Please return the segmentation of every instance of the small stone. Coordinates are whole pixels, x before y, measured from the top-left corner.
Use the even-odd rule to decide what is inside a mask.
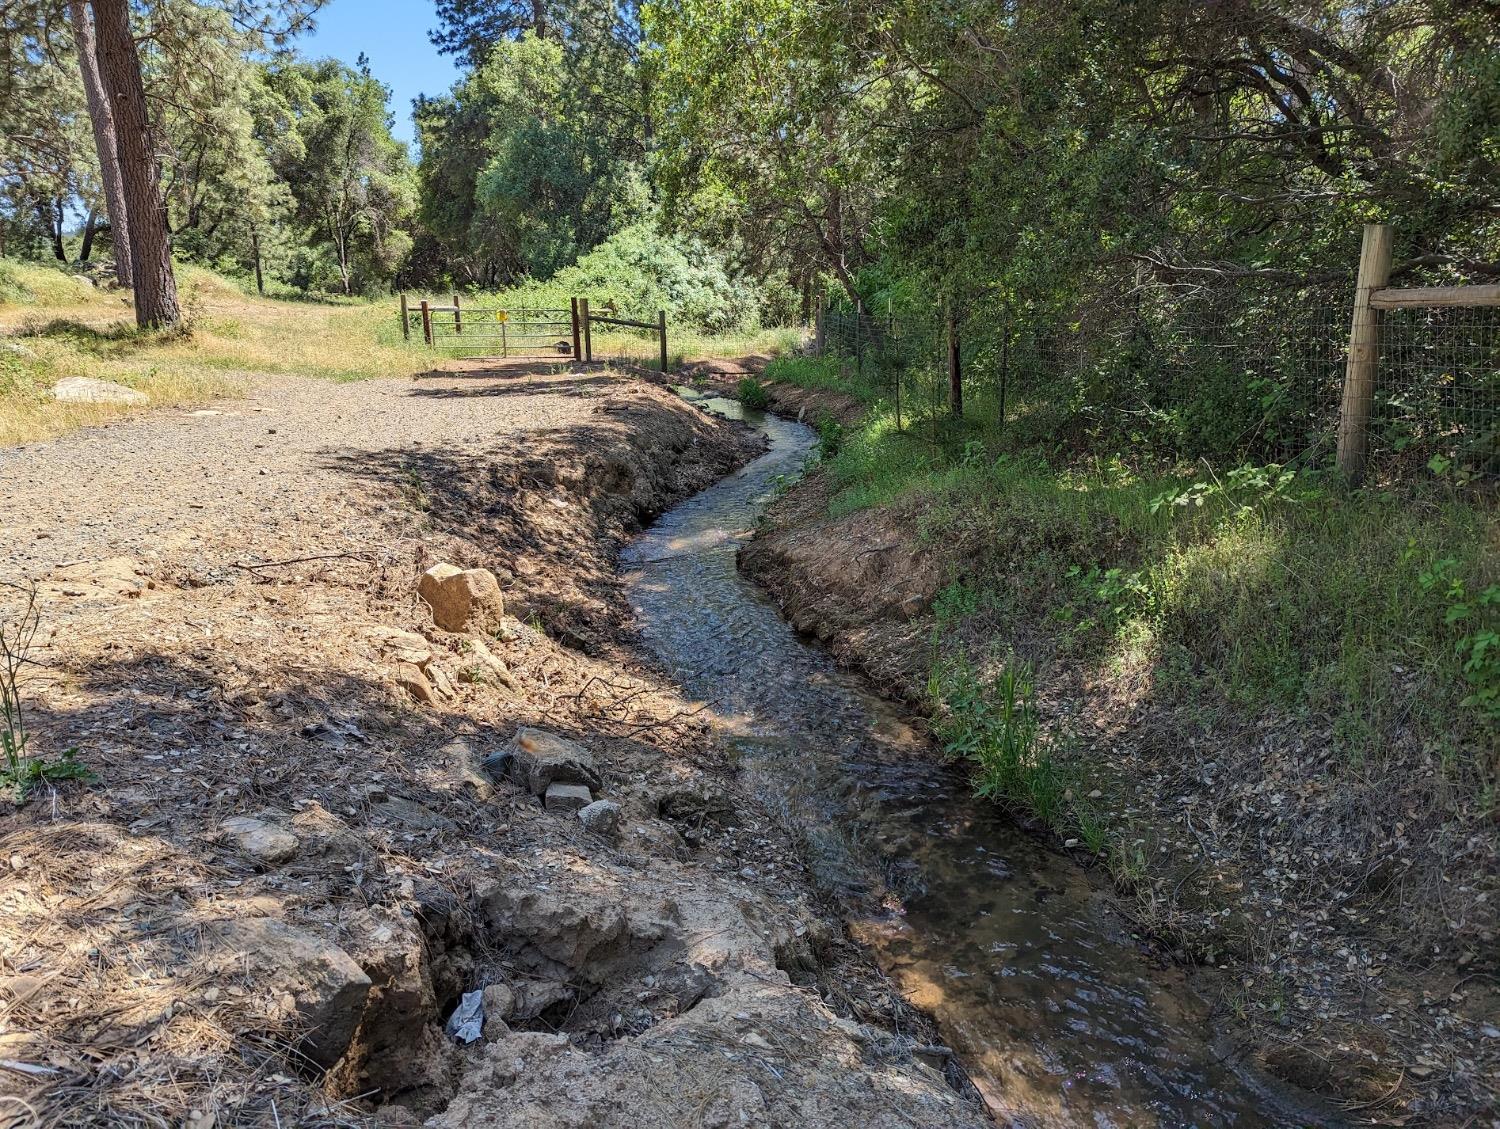
[[[472,626],[484,627],[488,622],[497,622],[503,612],[503,600],[496,577],[487,569],[462,570],[445,563],[433,566],[424,572],[418,583],[419,594],[430,606],[435,624],[445,630],[459,632],[468,630]]]
[[[547,787],[544,797],[544,807],[550,811],[576,811],[592,805],[592,793],[586,785],[555,782]]]
[[[269,865],[275,865],[286,861],[295,855],[300,844],[296,836],[284,828],[261,819],[247,816],[237,816],[224,820],[220,826],[220,832],[234,840],[236,846],[245,853]]]
[[[436,706],[438,701],[435,691],[420,668],[410,663],[402,663],[398,665],[396,678],[397,684],[407,691],[415,700],[425,705]]]
[[[619,804],[610,800],[603,799],[592,802],[578,811],[579,818],[586,828],[590,831],[603,836],[613,838],[618,834],[621,820],[621,809]]]
[[[516,994],[505,984],[492,984],[483,988],[483,1036],[486,1041],[497,1041],[510,1034],[510,1028],[506,1020],[516,1013]]]
[[[1069,849],[1077,847],[1080,841],[1076,838],[1069,838],[1064,840],[1063,846]]]

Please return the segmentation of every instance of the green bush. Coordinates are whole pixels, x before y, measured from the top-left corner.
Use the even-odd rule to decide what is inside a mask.
[[[547,280],[526,282],[501,293],[497,300],[503,305],[566,309],[572,297],[587,297],[596,313],[606,301],[614,301],[622,316],[653,321],[658,310],[665,310],[672,323],[714,334],[752,330],[760,323],[760,296],[754,283],[732,275],[724,256],[687,237],[661,235],[648,223],[640,223],[623,230]]]
[[[754,376],[747,376],[740,380],[737,390],[739,399],[744,407],[761,410],[769,406],[769,396],[764,386]]]

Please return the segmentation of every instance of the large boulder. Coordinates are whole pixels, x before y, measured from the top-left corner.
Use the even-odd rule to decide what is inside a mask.
[[[260,918],[215,923],[205,933],[228,974],[248,972],[257,987],[271,994],[304,1035],[302,1052],[322,1067],[330,1067],[344,1055],[361,1020],[373,981],[343,949],[317,936],[277,920]]]
[[[497,578],[487,568],[462,570],[450,564],[443,563],[433,566],[423,573],[418,584],[419,593],[432,609],[434,623],[442,629],[457,632],[467,631],[472,627],[481,629],[498,622],[503,612],[503,600]]]
[[[60,402],[87,403],[143,404],[149,402],[149,397],[143,393],[119,384],[94,378],[73,376],[61,379],[53,387],[53,397]]]
[[[485,760],[484,767],[494,778],[508,777],[538,797],[544,795],[553,783],[583,785],[596,791],[601,785],[601,778],[591,753],[581,745],[548,731],[522,727],[508,745]]]

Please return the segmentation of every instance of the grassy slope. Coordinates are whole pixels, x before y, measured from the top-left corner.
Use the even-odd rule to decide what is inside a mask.
[[[1154,464],[1128,454],[1089,458],[1051,441],[1040,410],[1021,404],[1002,433],[989,404],[970,404],[969,423],[896,427],[889,411],[830,361],[797,358],[771,364],[769,378],[860,398],[869,409],[826,462],[833,538],[842,515],[875,510],[887,535],[918,538],[951,581],[935,600],[928,694],[936,733],[952,752],[973,759],[980,791],[1040,817],[1063,838],[1099,855],[1134,898],[1140,924],[1198,960],[1237,959],[1247,987],[1225,1003],[1271,1030],[1303,1064],[1277,1072],[1301,1080],[1321,1061],[1346,1081],[1327,1087],[1357,1102],[1396,1094],[1421,1038],[1423,1079],[1441,1073],[1439,1105],[1465,1110],[1495,1098],[1484,1067],[1474,1067],[1483,999],[1451,996],[1464,1019],[1428,1045],[1427,1021],[1411,1000],[1444,997],[1494,949],[1498,719],[1483,695],[1500,691],[1500,509],[1493,485],[1461,487],[1438,480],[1351,493],[1320,476]]]
[[[1455,755],[1489,733],[1480,704],[1460,705],[1479,688],[1464,673],[1459,641],[1495,624],[1496,608],[1480,608],[1475,597],[1500,581],[1500,514],[1493,493],[1434,484],[1351,495],[1316,477],[1133,465],[1124,456],[1062,461],[1039,446],[1021,447],[994,428],[975,423],[931,438],[925,427],[903,434],[878,406],[847,437],[829,467],[838,485],[830,508],[836,514],[921,496],[923,535],[934,545],[960,546],[971,564],[954,580],[969,590],[945,604],[959,614],[995,604],[1047,625],[1060,650],[1112,669],[1153,663],[1160,678],[1195,692],[1210,690],[1225,706],[1303,708],[1333,714],[1342,751],[1356,757],[1398,728]],[[788,359],[771,366],[772,378],[854,394],[832,365]],[[1471,608],[1469,617],[1449,624],[1450,609],[1461,603]]]
[[[179,267],[177,280],[192,326],[187,334],[143,333],[135,329],[130,308],[121,292],[86,287],[72,276],[50,267],[0,261],[0,329],[22,352],[0,350],[0,443],[8,444],[48,437],[131,410],[114,405],[59,404],[50,397],[50,387],[61,377],[77,375],[107,379],[147,393],[158,406],[187,403],[235,393],[237,375],[249,372],[298,374],[333,380],[400,375],[428,367],[429,355],[402,344],[397,318],[389,304],[293,302],[248,296],[227,280],[194,267]]]

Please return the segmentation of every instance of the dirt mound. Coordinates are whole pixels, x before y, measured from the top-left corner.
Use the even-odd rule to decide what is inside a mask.
[[[913,1039],[891,1036],[897,1005],[812,899],[794,851],[734,782],[723,750],[672,686],[634,660],[613,555],[640,522],[748,458],[755,444],[654,387],[595,374],[536,372],[334,386],[281,380],[224,415],[152,417],[2,457],[14,488],[0,506],[12,574],[37,578],[43,618],[24,691],[37,755],[73,750],[98,781],[42,788],[0,823],[0,991],[5,1014],[3,1098],[43,1124],[88,1125],[160,1120],[186,1125],[415,1123],[454,1104],[450,1124],[679,1124],[691,1098],[724,1124],[877,1120],[882,1100],[924,1124],[980,1124],[975,1108],[909,1055]],[[598,775],[596,795],[618,806],[618,835],[602,835],[486,764],[523,726],[579,743]],[[438,562],[492,571],[507,611],[487,632],[441,630],[416,592],[419,575]],[[685,834],[662,814],[661,797],[687,792],[725,797],[731,819]],[[465,994],[488,989],[493,1041],[460,1047],[442,1025]],[[430,688],[422,703],[408,692],[411,670]],[[668,1083],[699,1070],[699,1089]]]

